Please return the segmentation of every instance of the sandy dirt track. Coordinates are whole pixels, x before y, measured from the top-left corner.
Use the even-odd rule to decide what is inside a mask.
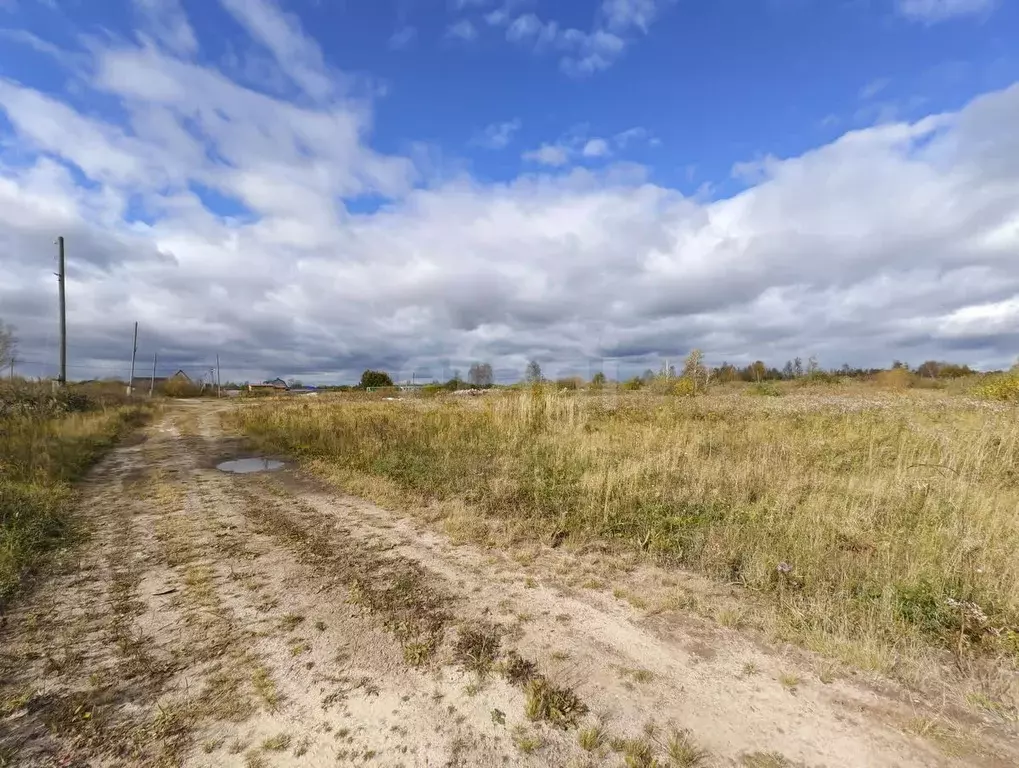
[[[597,568],[596,558],[546,548],[526,556],[459,545],[428,525],[338,493],[293,467],[270,474],[230,475],[215,470],[216,461],[245,455],[242,445],[220,431],[220,405],[197,403],[172,406],[138,439],[119,447],[98,467],[84,487],[80,516],[89,540],[62,553],[43,582],[10,611],[0,632],[0,765],[379,766],[599,765],[810,766],[1019,766],[1019,753],[1003,725],[949,719],[942,707],[896,688],[817,674],[824,665],[804,652],[764,647],[737,632],[677,610],[639,610],[605,590],[566,588],[565,574]],[[566,711],[530,719],[528,685],[577,694]],[[644,569],[626,576],[631,595],[652,581],[688,590],[706,588],[695,576]]]

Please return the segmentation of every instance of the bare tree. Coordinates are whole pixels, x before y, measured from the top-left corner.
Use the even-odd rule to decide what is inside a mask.
[[[532,359],[527,365],[525,371],[525,379],[527,383],[535,384],[542,381],[543,377],[540,365],[537,361]]]
[[[489,363],[475,363],[470,366],[468,376],[468,380],[471,385],[475,387],[490,387],[493,383],[494,377],[492,367]]]
[[[692,382],[694,394],[706,388],[708,377],[708,371],[703,361],[703,352],[698,349],[693,349],[685,359],[682,376]]]
[[[17,349],[17,340],[14,327],[6,324],[0,319],[0,369],[9,366],[14,359]]]

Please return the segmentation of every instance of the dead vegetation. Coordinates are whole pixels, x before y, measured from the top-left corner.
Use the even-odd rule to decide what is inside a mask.
[[[147,418],[147,412],[139,407],[107,403],[76,391],[64,390],[54,393],[46,389],[0,383],[0,611],[46,553],[65,541],[71,530],[67,516],[74,500],[72,485],[121,438]]]
[[[555,685],[543,676],[538,675],[531,678],[525,685],[525,714],[531,721],[546,721],[556,727],[564,729],[575,726],[579,718],[587,712],[587,708],[573,690]]]
[[[433,588],[419,566],[402,559],[388,557],[357,540],[324,530],[316,532],[301,525],[279,499],[248,493],[245,513],[261,523],[265,531],[285,540],[299,560],[346,584],[349,591],[348,602],[361,607],[380,618],[383,624],[401,643],[406,661],[413,666],[420,666],[428,661],[441,643],[445,629],[450,620],[449,597]],[[306,510],[307,514],[315,515],[315,510]]]
[[[1019,460],[1019,429],[1009,409],[936,391],[894,391],[861,387],[843,392],[803,390],[778,399],[728,393],[688,399],[645,395],[591,396],[540,391],[488,397],[483,402],[415,401],[255,405],[237,410],[236,422],[265,446],[311,459],[322,474],[352,492],[433,517],[440,515],[454,540],[518,547],[541,541],[578,549],[608,545],[663,565],[689,567],[744,590],[744,603],[696,606],[729,628],[762,630],[772,639],[792,641],[862,669],[890,674],[918,686],[950,669],[975,671],[970,680],[1019,669],[1019,580],[1016,465]],[[617,586],[619,596],[641,611],[663,610],[642,595]],[[1012,708],[1018,690],[1015,686],[999,704]],[[603,578],[587,578],[590,588],[601,588]]]
[[[738,750],[773,742],[769,706],[789,729],[781,740],[794,739],[799,754],[830,754],[804,730],[804,712],[835,736],[842,757],[871,749],[867,724],[844,725],[795,657],[780,666],[753,650],[753,660],[712,661],[714,649],[686,651],[691,641],[670,643],[628,618],[641,598],[649,616],[664,599],[612,565],[615,552],[585,560],[548,543],[500,554],[471,547],[447,550],[447,541],[373,506],[306,489],[307,479],[276,476],[237,478],[209,470],[220,451],[204,412],[197,407],[155,429],[161,439],[118,452],[118,461],[96,482],[86,516],[97,524],[90,549],[69,559],[57,585],[11,622],[17,629],[0,647],[0,726],[19,723],[17,739],[0,738],[0,756],[19,765],[43,765],[62,754],[97,763],[298,765],[312,762],[486,765],[520,762],[548,765],[704,766],[727,760],[766,761],[780,754]],[[968,756],[973,746],[950,719],[923,708],[894,727]],[[626,586],[618,608],[595,607],[613,600],[607,592],[595,600],[563,588],[561,579],[587,580],[592,566]],[[712,732],[719,713],[744,714],[754,741],[733,742]],[[873,755],[892,755],[904,765],[927,765],[885,727]],[[656,582],[671,595],[684,593],[686,582],[671,571],[654,570]],[[973,701],[987,717],[1008,721],[999,695]],[[653,615],[662,624],[686,597]],[[731,700],[703,685],[735,686]],[[562,557],[561,567],[548,564],[545,548]]]

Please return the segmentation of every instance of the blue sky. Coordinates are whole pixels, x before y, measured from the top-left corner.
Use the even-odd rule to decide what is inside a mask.
[[[655,0],[653,20],[620,33],[626,48],[604,71],[573,77],[561,71],[562,49],[528,38],[518,43],[507,40],[507,23],[491,23],[485,18],[506,8],[509,20],[534,14],[538,19],[587,32],[606,26],[600,4],[575,0],[523,0],[508,3],[484,0],[294,0],[284,5],[317,40],[328,64],[356,79],[354,90],[378,88],[384,95],[376,100],[372,145],[385,152],[406,152],[412,142],[427,142],[469,165],[482,178],[508,180],[525,168],[519,152],[485,152],[475,141],[487,126],[519,121],[512,144],[535,147],[578,131],[589,138],[609,137],[640,127],[662,143],[631,142],[624,157],[649,165],[655,181],[688,189],[707,181],[729,192],[732,164],[768,153],[788,157],[833,139],[850,128],[896,119],[913,119],[934,112],[958,109],[975,94],[1007,86],[1019,77],[1019,57],[1013,44],[1019,32],[1019,5],[981,0],[930,4],[930,13],[910,16],[896,0],[685,0]],[[7,14],[4,27],[25,29],[73,50],[81,34],[132,36],[138,17],[133,0],[103,3],[18,1]],[[249,53],[250,40],[234,17],[215,2],[179,0],[200,44],[196,58],[213,66]],[[67,75],[45,55],[23,46],[10,45],[2,60],[3,74],[60,93]],[[449,30],[466,21],[476,34],[471,40],[453,36]],[[82,106],[103,111],[103,105],[83,97]]]
[[[344,379],[369,364],[431,373],[490,359],[507,379],[532,356],[554,370],[586,372],[591,361],[611,356],[633,371],[700,345],[714,361],[818,355],[826,365],[949,356],[985,366],[1003,365],[1015,351],[1008,320],[1019,312],[1016,269],[1002,257],[1016,235],[1017,190],[988,180],[1011,166],[1015,145],[1000,121],[1015,114],[1019,6],[999,0],[288,0],[110,0],[0,0],[0,170],[11,202],[0,239],[0,265],[13,279],[0,288],[0,318],[18,326],[26,365],[42,372],[53,354],[45,285],[27,253],[45,253],[56,232],[67,229],[84,248],[74,358],[81,371],[121,367],[121,332],[105,311],[114,305],[144,324],[143,340],[171,364],[203,363],[223,347],[233,348],[238,377],[277,373]]]

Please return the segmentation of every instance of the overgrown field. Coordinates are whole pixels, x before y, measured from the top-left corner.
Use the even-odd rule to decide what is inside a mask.
[[[0,385],[0,605],[17,589],[24,575],[45,551],[62,540],[67,527],[67,512],[72,496],[72,484],[127,430],[143,419],[143,409],[71,389],[54,394],[47,388],[24,385]]]
[[[863,666],[888,671],[902,654],[924,649],[966,659],[994,659],[1013,668],[1019,657],[1019,432],[1014,407],[928,392],[888,393],[862,390],[855,394],[814,394],[808,391],[775,399],[728,393],[684,399],[644,395],[594,396],[537,391],[463,400],[367,402],[357,400],[283,401],[246,405],[237,410],[238,422],[267,449],[318,460],[353,490],[363,492],[374,481],[405,495],[407,506],[436,501],[463,503],[479,517],[506,521],[521,535],[574,545],[612,539],[664,563],[695,569],[764,597],[781,635]]]

